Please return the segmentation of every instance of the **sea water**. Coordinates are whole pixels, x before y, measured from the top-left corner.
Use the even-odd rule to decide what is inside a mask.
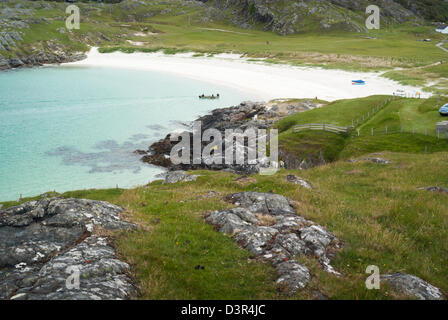
[[[137,149],[147,149],[151,143],[166,136],[171,131],[182,127],[181,123],[191,121],[215,108],[230,106],[255,98],[248,94],[234,89],[168,74],[123,69],[90,67],[43,67],[0,72],[0,201],[15,200],[21,196],[33,196],[48,191],[64,192],[70,190],[119,187],[127,188],[148,183],[164,170],[160,168],[142,163],[133,151]],[[220,93],[220,100],[200,100],[197,95]]]

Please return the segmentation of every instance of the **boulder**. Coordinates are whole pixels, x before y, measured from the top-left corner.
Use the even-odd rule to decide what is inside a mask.
[[[312,189],[311,185],[305,180],[297,176],[293,175],[287,175],[286,180],[289,182],[294,184],[299,185],[307,189]]]
[[[170,183],[170,184],[174,183],[183,182],[196,181],[198,175],[189,175],[184,171],[178,170],[180,171],[171,171],[167,173],[166,174],[165,179],[163,183],[164,184]]]
[[[338,239],[324,228],[295,214],[292,200],[276,194],[256,192],[245,192],[228,195],[224,198],[238,207],[221,211],[215,211],[204,216],[205,220],[221,232],[231,235],[236,243],[261,259],[268,261],[276,268],[279,275],[277,282],[282,287],[282,292],[288,295],[292,294],[299,290],[304,288],[311,279],[310,271],[293,258],[303,255],[310,255],[317,258],[325,271],[339,275],[332,267],[327,252],[332,252],[340,247]],[[272,222],[267,227],[266,221]]]
[[[445,299],[444,295],[439,288],[435,287],[423,280],[413,275],[400,273],[381,275],[381,281],[387,282],[391,287],[399,293],[403,294],[407,296],[417,298],[421,300],[441,300]]]
[[[120,216],[124,210],[120,207],[101,201],[78,199],[45,198],[37,201],[32,201],[0,211],[0,298],[5,299],[120,299],[134,295],[135,291],[128,275],[129,265],[119,260],[115,255],[115,251],[106,238],[94,235],[94,228],[99,227],[109,230],[135,230],[137,225],[122,220]],[[69,289],[65,282],[74,270],[80,274],[80,289]]]

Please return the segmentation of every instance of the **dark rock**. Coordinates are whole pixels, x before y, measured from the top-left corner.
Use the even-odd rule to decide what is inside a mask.
[[[32,201],[0,211],[0,298],[27,299],[117,299],[127,297],[135,292],[131,280],[127,275],[130,266],[116,258],[114,250],[108,243],[107,239],[92,235],[95,225],[110,230],[134,230],[136,225],[120,220],[120,214],[124,211],[120,207],[101,201],[74,199],[45,198],[37,201]],[[81,286],[79,290],[66,289],[65,281],[70,275],[65,272],[70,267],[77,267],[81,277]],[[89,261],[88,265],[83,265],[84,261]]]
[[[18,58],[10,58],[8,61],[8,63],[11,68],[15,68],[23,66],[25,64]]]
[[[212,163],[208,164],[204,161],[207,159],[201,159],[201,163],[197,164],[173,164],[170,159],[172,149],[178,142],[171,142],[171,134],[168,134],[165,138],[154,143],[149,147],[149,151],[141,159],[141,161],[166,168],[170,171],[176,171],[181,170],[185,171],[192,170],[226,170],[237,173],[246,174],[251,174],[258,173],[261,166],[267,166],[266,159],[259,159],[254,163],[249,163],[247,159],[248,150],[247,141],[241,143],[234,141],[233,145],[235,149],[243,150],[245,156],[245,160],[243,164],[225,164],[225,151],[220,154],[216,153],[214,156],[222,158],[221,164]],[[196,120],[201,122],[201,134],[208,129],[216,129],[221,132],[222,137],[225,137],[225,129],[239,129],[244,131],[250,128],[255,129],[266,129],[273,124],[270,122],[252,120],[255,116],[265,111],[265,107],[262,103],[244,102],[237,106],[213,110],[210,114],[201,117]],[[190,140],[190,145],[193,145],[192,132],[184,131]],[[225,145],[225,139],[223,139],[222,146],[222,150],[226,150]],[[210,142],[202,142],[202,149]],[[192,149],[189,159],[193,159]]]
[[[381,275],[381,280],[386,282],[394,289],[398,292],[407,296],[417,298],[421,300],[441,300],[446,299],[440,289],[435,287],[421,279],[415,276],[407,274],[398,273],[391,274]]]

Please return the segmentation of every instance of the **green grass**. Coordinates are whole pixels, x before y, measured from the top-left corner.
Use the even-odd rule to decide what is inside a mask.
[[[322,153],[326,160],[345,159],[371,152],[389,151],[400,152],[430,153],[448,150],[448,141],[442,133],[439,137],[435,129],[436,123],[442,120],[438,112],[438,98],[424,99],[409,99],[401,98],[393,100],[372,113],[372,109],[385,103],[388,96],[372,96],[367,98],[335,101],[320,108],[286,117],[274,126],[279,129],[279,147],[290,155],[301,159],[310,157],[315,159]],[[328,132],[307,130],[297,133],[292,132],[292,128],[297,124],[324,123],[342,126],[351,126],[353,122],[356,129],[347,135],[337,134]],[[357,134],[358,128],[360,133],[359,138]],[[375,133],[371,136],[372,128]],[[369,113],[374,115],[368,118]]]
[[[272,191],[289,197],[296,201],[299,214],[326,227],[344,242],[344,246],[332,263],[344,276],[338,277],[323,272],[313,257],[301,257],[300,261],[312,270],[313,280],[306,289],[290,299],[311,299],[313,290],[318,289],[332,299],[385,299],[402,298],[385,285],[379,290],[366,290],[364,283],[367,276],[365,270],[368,265],[378,265],[381,273],[404,272],[416,275],[448,292],[448,266],[448,195],[423,191],[417,187],[435,185],[447,187],[448,175],[447,152],[431,154],[386,153],[382,156],[393,161],[387,166],[364,161],[353,163],[342,161],[304,171],[282,170],[273,176],[252,175],[253,181],[243,186],[233,181],[237,176],[229,173],[200,171],[201,177],[195,182],[162,185],[159,181],[134,189],[87,190],[64,193],[64,197],[76,197],[106,200],[126,208],[125,217],[142,225],[138,232],[119,233],[114,236],[119,255],[131,264],[140,292],[139,299],[285,299],[277,293],[275,285],[276,273],[270,265],[258,262],[246,251],[239,248],[230,237],[219,233],[203,221],[203,213],[230,207],[221,197],[232,192],[255,190],[265,192]],[[286,174],[297,174],[311,182],[315,190],[309,191],[286,182]],[[203,198],[204,194],[212,190],[220,193],[216,198]],[[205,270],[194,270],[197,264],[205,266]]]
[[[255,58],[263,57],[274,63],[289,63],[295,65],[312,65],[333,68],[357,70],[383,70],[398,66],[405,68],[429,65],[446,58],[446,53],[435,47],[435,42],[444,39],[442,35],[434,32],[432,25],[415,27],[408,23],[400,25],[387,24],[380,30],[364,34],[335,30],[322,33],[306,29],[300,34],[282,36],[272,32],[262,31],[261,25],[248,30],[235,27],[226,20],[216,20],[211,23],[202,23],[203,9],[174,1],[155,1],[150,7],[134,3],[131,8],[126,2],[117,4],[78,3],[82,13],[81,29],[62,34],[55,30],[64,26],[65,16],[65,3],[49,2],[51,9],[34,8],[31,16],[48,19],[23,30],[25,40],[18,46],[21,51],[30,52],[32,48],[46,48],[48,40],[63,45],[65,52],[88,50],[87,45],[101,46],[105,51],[120,50],[127,52],[164,49],[175,52],[184,51],[194,51],[199,53],[236,52]],[[143,47],[132,46],[126,40],[145,42]],[[415,41],[428,36],[434,40],[430,43]],[[306,25],[315,26],[317,21],[306,20]],[[135,32],[153,32],[142,36],[136,36]],[[1,8],[10,4],[0,4]],[[376,39],[366,39],[367,35]],[[22,2],[15,0],[11,4]],[[1,52],[7,56],[9,52]]]

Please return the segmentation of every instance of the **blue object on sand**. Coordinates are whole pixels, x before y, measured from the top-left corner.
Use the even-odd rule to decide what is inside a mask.
[[[363,80],[352,80],[352,85],[364,85],[367,83]]]

